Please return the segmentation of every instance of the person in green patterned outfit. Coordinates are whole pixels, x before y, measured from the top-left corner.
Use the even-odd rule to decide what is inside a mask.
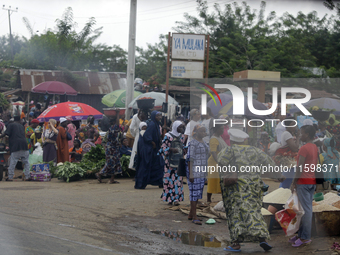
[[[241,172],[245,167],[260,166],[268,165],[275,166],[275,164],[271,158],[261,150],[253,146],[243,145],[245,140],[249,137],[245,132],[235,129],[230,129],[229,131],[231,146],[224,149],[218,154],[218,162],[221,167],[226,166],[236,166],[233,168],[238,170],[237,177],[234,176],[235,183],[230,185],[228,178],[224,172],[220,172],[221,182],[221,189],[232,245],[224,249],[227,251],[240,251],[240,242],[259,242],[261,247],[266,251],[272,248],[265,240],[270,238],[267,226],[261,213],[263,192],[262,188],[264,184],[260,176],[261,172]],[[282,176],[279,172],[272,175],[282,181]],[[229,174],[229,181],[231,179]]]

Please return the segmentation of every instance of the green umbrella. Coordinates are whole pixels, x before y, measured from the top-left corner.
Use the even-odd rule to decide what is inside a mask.
[[[125,108],[126,94],[126,90],[117,90],[105,95],[102,99],[102,103],[109,107]],[[133,98],[135,98],[142,93],[137,91],[134,91]]]

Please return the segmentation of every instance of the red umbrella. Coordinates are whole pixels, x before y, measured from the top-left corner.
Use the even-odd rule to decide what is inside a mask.
[[[86,104],[75,102],[63,102],[65,103],[60,103],[49,107],[40,115],[39,115],[37,119],[41,122],[46,122],[50,119],[60,120],[59,119],[59,118],[64,117],[72,118],[72,120],[78,120],[87,119],[88,115],[93,115],[95,119],[101,119],[103,115],[102,113],[90,106]]]
[[[47,82],[43,82],[35,86],[31,91],[37,93],[57,94],[62,95],[66,94],[67,95],[77,95],[78,93],[70,86],[65,83],[57,81],[45,81]]]

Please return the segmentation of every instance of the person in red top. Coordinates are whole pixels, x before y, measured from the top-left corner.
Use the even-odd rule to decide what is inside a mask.
[[[95,132],[93,141],[95,145],[100,144],[102,144],[102,140],[99,134],[100,133],[96,133]]]
[[[316,187],[315,170],[317,169],[318,159],[318,148],[313,142],[314,137],[316,132],[313,126],[308,125],[301,127],[301,141],[305,142],[306,144],[302,146],[298,152],[297,162],[298,162],[297,169],[296,167],[295,177],[291,186],[292,193],[295,189],[296,190],[299,201],[301,205],[305,212],[301,220],[301,224],[299,229],[298,236],[295,236],[289,240],[293,247],[299,247],[303,245],[309,244],[311,242],[312,216],[313,215],[312,208],[313,197]]]

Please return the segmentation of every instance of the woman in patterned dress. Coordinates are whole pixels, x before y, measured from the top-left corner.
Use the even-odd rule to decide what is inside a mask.
[[[101,184],[101,176],[104,175],[111,175],[111,180],[110,178],[109,184],[118,183],[120,183],[114,180],[115,175],[123,173],[122,172],[122,170],[120,162],[119,141],[120,132],[119,125],[119,120],[118,113],[119,115],[119,110],[120,109],[116,110],[116,119],[111,119],[111,126],[107,132],[106,137],[107,135],[107,140],[105,149],[106,159],[106,163],[104,167],[100,172],[96,174],[97,179]]]
[[[193,140],[190,141],[188,147],[187,160],[187,164],[188,162],[186,173],[188,182],[190,202],[190,211],[188,217],[194,224],[202,225],[201,221],[197,218],[196,209],[197,204],[199,199],[202,199],[205,181],[207,164],[209,155],[209,146],[203,140],[204,137],[206,137],[206,127],[199,125],[195,125],[193,132]]]
[[[93,143],[94,135],[99,133],[97,129],[94,125],[94,120],[95,120],[93,115],[90,115],[87,119],[88,124],[84,127],[80,128],[76,131],[76,133],[78,137],[82,136],[81,133],[83,133],[84,137],[83,135],[82,139],[86,139],[82,142],[82,148],[84,153],[85,153],[89,152],[91,148],[97,146]]]
[[[232,245],[224,249],[230,251],[240,251],[240,242],[259,242],[261,247],[266,251],[272,248],[266,241],[269,237],[269,233],[265,222],[261,213],[263,192],[262,188],[264,184],[260,176],[260,172],[243,172],[239,171],[236,183],[228,186],[228,179],[223,172],[220,173],[222,194]],[[219,153],[218,160],[220,166],[234,166],[240,171],[243,167],[266,165],[276,166],[271,158],[261,150],[253,146],[243,145],[245,139],[249,137],[246,133],[240,130],[231,129],[229,130],[231,146],[226,148]],[[279,178],[283,177],[278,173],[274,173],[274,177]]]
[[[183,158],[184,128],[184,124],[180,121],[175,121],[172,126],[172,131],[165,134],[160,151],[164,158],[165,162],[164,170],[163,187],[163,192],[161,196],[162,200],[170,205],[179,205],[179,202],[184,200],[182,177],[177,175],[177,170],[180,158]]]

